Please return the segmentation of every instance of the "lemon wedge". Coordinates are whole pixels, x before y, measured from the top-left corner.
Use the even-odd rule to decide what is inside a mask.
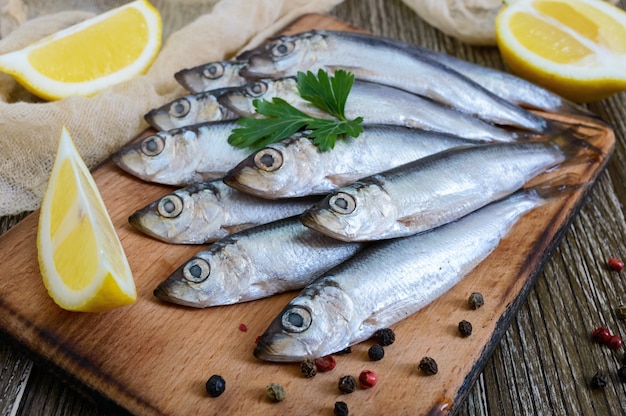
[[[505,63],[516,74],[576,102],[589,102],[602,99],[626,89],[626,12],[606,2],[599,0],[504,0],[505,5],[499,11],[495,22],[497,43]]]
[[[120,7],[113,9],[53,34],[20,50],[0,55],[0,71],[10,74],[29,91],[38,96],[47,100],[56,100],[72,95],[90,96],[110,86],[130,79],[145,72],[150,66],[156,57],[161,45],[162,23],[159,12],[146,0],[137,0]]]
[[[121,244],[93,178],[77,150],[65,126],[61,134],[56,157],[40,211],[37,237],[38,259],[44,284],[55,303],[63,309],[86,312],[101,312],[132,303],[136,300],[136,289],[130,268]]]

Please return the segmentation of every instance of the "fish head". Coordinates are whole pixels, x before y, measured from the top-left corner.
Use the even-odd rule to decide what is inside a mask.
[[[317,62],[317,52],[326,48],[325,36],[322,32],[312,31],[295,35],[278,37],[270,40],[256,49],[245,54],[249,64],[241,70],[240,74],[248,79],[275,78],[294,76],[300,71],[313,70]]]
[[[160,300],[176,304],[200,308],[238,303],[241,299],[242,288],[247,287],[252,269],[246,257],[233,252],[239,249],[232,245],[221,245],[217,242],[207,249],[198,253],[187,261],[173,273],[154,290],[154,295]]]
[[[144,119],[152,126],[160,130],[169,130],[181,127],[186,125],[195,124],[201,103],[195,95],[189,95],[176,99],[171,102],[150,111],[144,115]],[[217,100],[213,98],[213,103],[214,111],[218,110]],[[211,105],[210,97],[208,104],[206,99],[202,101],[202,104]],[[205,93],[199,93],[205,95]]]
[[[333,284],[319,288],[311,289],[311,285],[306,288],[281,311],[258,340],[253,354],[258,358],[266,361],[283,362],[297,362],[307,358],[318,358],[344,349],[350,345],[351,335],[354,331],[352,327],[355,321],[351,318],[353,314],[353,303],[338,286]]]
[[[230,89],[219,97],[219,103],[232,112],[242,117],[256,115],[256,110],[254,103],[255,100],[264,100],[271,101],[275,97],[279,97],[290,103],[301,98],[298,92],[295,78],[283,78],[278,80],[264,79],[249,82],[244,87]]]
[[[159,132],[123,147],[112,155],[112,160],[122,169],[143,180],[158,183],[176,185],[190,183],[193,179],[188,176],[195,174],[194,167],[188,161],[193,160],[192,156],[196,150],[195,142],[197,138],[197,132],[192,129],[177,129],[164,132]]]
[[[319,157],[319,152],[311,140],[301,134],[297,134],[281,142],[272,144],[253,153],[228,172],[223,179],[226,184],[243,192],[268,199],[304,196],[310,194],[310,190],[320,176],[315,173],[316,162]]]
[[[395,206],[389,195],[377,181],[360,180],[349,186],[333,191],[321,201],[303,213],[301,217],[302,224],[324,234],[343,241],[368,241],[382,238],[383,232],[388,229],[389,225],[395,217]]]
[[[215,240],[219,234],[220,226],[223,222],[224,213],[223,206],[216,193],[206,182],[197,185],[193,185],[179,189],[167,195],[137,211],[129,217],[129,222],[136,228],[148,235],[165,242],[177,244],[200,244]]]
[[[244,61],[216,61],[195,67],[181,70],[174,74],[175,79],[184,87],[188,90],[195,93],[227,87],[232,87],[244,85],[247,81],[238,73],[247,63]]]

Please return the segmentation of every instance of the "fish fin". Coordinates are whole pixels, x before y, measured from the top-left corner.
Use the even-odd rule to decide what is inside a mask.
[[[222,226],[222,229],[224,229],[228,235],[248,229],[258,225],[260,224],[254,223],[243,223],[241,224],[236,224],[228,226]]]
[[[579,175],[572,173],[565,173],[525,188],[522,190],[525,192],[529,192],[546,201],[555,200],[570,194],[576,190],[588,184],[588,181],[582,181]]]

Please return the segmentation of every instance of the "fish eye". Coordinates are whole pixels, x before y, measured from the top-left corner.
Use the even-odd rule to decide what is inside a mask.
[[[187,280],[194,283],[201,283],[209,277],[210,273],[210,267],[209,263],[205,260],[200,258],[193,258],[186,263],[183,268],[183,277]]]
[[[216,79],[220,77],[224,74],[224,67],[221,63],[217,62],[209,64],[203,68],[202,74],[205,78],[213,80],[214,79]]]
[[[181,118],[187,115],[191,108],[191,104],[187,98],[182,98],[172,103],[170,107],[169,114],[174,117]]]
[[[267,91],[268,87],[266,83],[262,82],[258,81],[260,82],[254,82],[246,86],[246,93],[251,96],[254,97],[258,97],[262,95]]]
[[[299,306],[293,306],[283,312],[281,318],[281,325],[284,330],[288,332],[295,333],[299,333],[304,331],[310,327],[312,320],[311,314],[309,310]]]
[[[343,214],[350,214],[355,210],[356,206],[356,201],[352,195],[342,192],[340,192],[330,197],[329,202],[330,209],[338,213]]]
[[[254,162],[256,167],[264,171],[270,172],[274,171],[278,169],[282,166],[283,162],[283,158],[281,153],[277,150],[272,148],[267,148],[258,151],[254,157]]]
[[[141,144],[141,149],[144,154],[148,156],[155,156],[161,153],[165,146],[165,140],[161,137],[157,135],[153,135],[143,140]]]
[[[290,54],[295,48],[295,43],[290,41],[284,41],[279,43],[272,48],[271,53],[273,57],[280,58]]]
[[[178,195],[172,194],[164,197],[159,200],[157,207],[157,211],[160,216],[167,218],[174,218],[180,215],[183,210],[184,204],[182,199]]]

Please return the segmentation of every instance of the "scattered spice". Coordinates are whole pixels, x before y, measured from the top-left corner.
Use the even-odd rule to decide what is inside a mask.
[[[224,379],[219,375],[213,375],[206,381],[206,390],[208,394],[212,397],[217,397],[221,395],[225,390],[225,386],[226,384]]]
[[[466,320],[463,320],[458,323],[458,329],[462,337],[467,337],[471,335],[472,331],[472,324]]]
[[[258,344],[259,341],[261,337],[261,335],[258,335],[255,339],[254,343],[257,344]]]
[[[426,356],[422,358],[418,366],[420,370],[424,373],[428,375],[433,375],[437,374],[438,370],[438,366],[435,360],[431,357]]]
[[[612,335],[614,336],[611,336],[607,343],[608,347],[613,350],[617,350],[621,349],[623,345],[623,341],[621,337],[617,335]]]
[[[271,383],[267,386],[266,390],[266,394],[269,399],[274,402],[279,402],[284,400],[285,398],[285,393],[284,388],[279,384],[275,383]]]
[[[609,258],[608,261],[608,267],[613,270],[619,272],[624,268],[624,262],[621,260],[617,258]]]
[[[617,307],[616,312],[616,314],[619,319],[626,319],[626,305],[621,304]]]
[[[316,375],[317,372],[315,363],[313,359],[305,359],[301,364],[301,371],[302,373],[306,378],[310,378]]]
[[[594,341],[601,344],[606,344],[609,340],[611,337],[610,331],[607,328],[603,327],[597,327],[592,333],[592,337],[593,341]]]
[[[626,382],[626,366],[623,366],[619,368],[617,372],[618,377],[621,382]]]
[[[315,359],[314,361],[316,368],[318,372],[325,372],[330,371],[334,369],[336,365],[336,361],[335,360],[331,355],[328,355],[323,357]]]
[[[362,388],[367,389],[374,387],[377,383],[377,377],[376,373],[370,370],[363,370],[360,374],[358,380],[359,378],[359,384]]]
[[[239,330],[243,332],[247,332],[248,328],[247,327],[244,323],[241,323],[239,326]]]
[[[392,345],[395,340],[395,334],[393,330],[389,328],[384,328],[376,331],[375,334],[376,341],[379,345],[384,346]]]
[[[371,361],[377,361],[381,360],[384,356],[384,348],[380,345],[376,344],[371,346],[368,350],[368,355]]]
[[[355,391],[357,386],[356,380],[353,376],[349,375],[345,375],[345,376],[340,377],[338,384],[338,388],[340,392],[345,394],[349,394]]]
[[[342,401],[336,401],[334,407],[334,415],[337,416],[348,416],[349,412],[348,407],[346,403]]]
[[[468,302],[471,309],[475,310],[479,308],[484,305],[484,299],[482,294],[478,292],[473,292],[469,297]]]
[[[597,389],[601,389],[605,388],[608,383],[608,378],[603,372],[599,371],[592,378],[590,383],[592,388]]]

